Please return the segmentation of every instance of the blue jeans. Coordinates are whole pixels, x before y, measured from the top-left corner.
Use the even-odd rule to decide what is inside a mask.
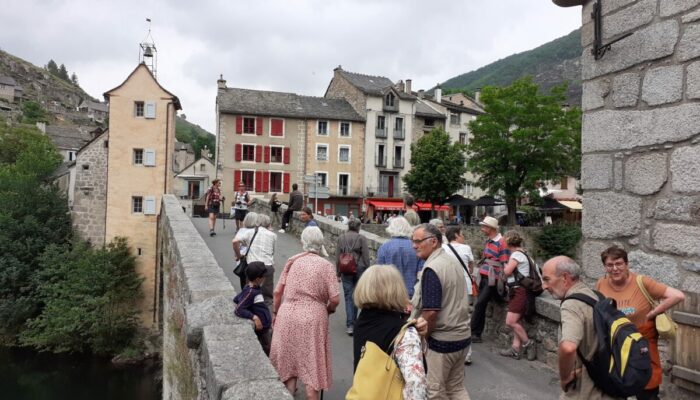
[[[358,280],[358,274],[354,275],[341,275],[341,279],[343,288],[345,302],[346,318],[346,327],[352,327],[357,316],[357,309],[355,306],[353,299],[353,293]]]

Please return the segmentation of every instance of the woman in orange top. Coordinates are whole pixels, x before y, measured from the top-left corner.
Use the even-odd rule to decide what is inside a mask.
[[[649,342],[652,368],[652,375],[644,391],[636,395],[637,400],[653,400],[658,399],[659,389],[662,379],[662,373],[658,348],[658,335],[655,324],[655,317],[682,301],[686,298],[682,292],[658,282],[646,276],[642,277],[642,283],[651,297],[661,303],[653,307],[641,291],[636,280],[637,275],[629,271],[627,252],[621,248],[614,246],[607,249],[601,253],[601,259],[607,274],[597,282],[597,290],[607,297],[614,299],[617,304],[617,308],[625,314]]]

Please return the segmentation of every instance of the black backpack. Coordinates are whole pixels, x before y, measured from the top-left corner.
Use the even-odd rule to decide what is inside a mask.
[[[529,266],[529,274],[528,278],[521,274],[517,268],[514,271],[514,277],[516,282],[536,297],[543,293],[544,289],[543,289],[540,269],[528,254],[523,251],[518,251],[526,256]]]
[[[651,365],[649,343],[638,331],[636,327],[622,312],[618,310],[614,299],[606,298],[599,292],[594,291],[599,300],[580,293],[573,294],[563,299],[562,303],[567,300],[572,299],[584,302],[593,308],[593,317],[597,344],[597,348],[591,360],[586,360],[578,348],[577,353],[582,360],[589,375],[597,388],[606,394],[615,397],[623,397],[633,396],[643,391],[651,376]]]

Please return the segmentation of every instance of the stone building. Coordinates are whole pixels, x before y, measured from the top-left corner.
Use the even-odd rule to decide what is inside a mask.
[[[191,143],[185,143],[177,141],[175,143],[175,149],[173,157],[173,172],[178,173],[182,171],[193,163],[195,159],[195,154],[194,149]]]
[[[244,183],[248,192],[255,197],[266,197],[273,193],[290,193],[292,183],[297,183],[303,189],[303,175],[318,172],[322,178],[321,186],[329,190],[330,198],[319,201],[319,209],[334,213],[345,213],[349,210],[359,211],[363,187],[362,146],[365,137],[364,120],[345,99],[330,99],[278,92],[233,88],[228,88],[224,80],[220,78],[217,99],[217,152],[218,178],[222,178],[222,193],[228,199],[233,199],[233,194],[239,182]],[[306,192],[312,195],[313,191],[307,187]]]
[[[72,209],[71,213],[74,228],[81,237],[96,246],[105,245],[106,212],[108,147],[109,141],[109,132],[105,131],[80,149],[77,153],[73,168],[75,176]]]
[[[178,198],[183,209],[188,216],[199,215],[204,215],[204,204],[203,199],[207,190],[216,176],[216,171],[214,162],[210,159],[208,154],[204,154],[207,150],[202,148],[202,156],[197,160],[192,162],[186,166],[175,176],[173,188],[173,192]],[[224,207],[221,211],[224,213],[228,211]]]
[[[685,291],[689,299],[697,299],[700,286],[700,0],[622,0],[614,1],[554,0],[559,6],[582,5],[582,38],[583,122],[582,128],[583,248],[583,266],[588,278],[600,278],[604,273],[599,256],[602,250],[614,243],[628,250],[632,269]],[[675,360],[671,375],[674,383],[700,392],[700,366],[697,362],[697,320],[697,300],[692,300],[694,311],[684,309],[689,318],[684,318],[682,338],[675,341]],[[599,4],[601,31],[596,33],[593,12]],[[609,49],[594,56],[594,50],[616,39]],[[682,398],[680,393],[672,398]]]

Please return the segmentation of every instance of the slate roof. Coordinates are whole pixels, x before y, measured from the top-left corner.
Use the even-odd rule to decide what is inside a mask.
[[[416,102],[416,110],[415,115],[420,117],[424,117],[442,119],[446,119],[446,116],[442,113],[436,110],[430,106],[424,101],[420,100]]]
[[[84,128],[76,126],[64,126],[46,125],[46,134],[58,149],[80,149],[87,143],[92,140],[92,137],[88,130]]]
[[[405,99],[416,99],[414,95],[403,92],[394,87],[394,83],[389,79],[385,77],[368,75],[350,72],[339,69],[338,72],[350,83],[364,93],[377,96],[382,96],[386,94],[389,88],[394,88],[399,97]]]
[[[303,96],[292,93],[277,92],[235,88],[219,89],[217,97],[217,103],[220,113],[274,116],[294,118],[316,118],[355,121],[365,121],[345,99],[330,99],[318,97]]]
[[[97,111],[101,111],[106,113],[110,110],[107,103],[95,102],[90,100],[86,100],[79,106],[82,107],[86,107]]]
[[[176,141],[175,144],[175,149],[176,151],[180,150],[184,150],[189,153],[194,153],[194,150],[192,145],[193,144]]]
[[[0,84],[2,84],[10,86],[17,86],[17,83],[12,77],[8,76],[0,76]]]

